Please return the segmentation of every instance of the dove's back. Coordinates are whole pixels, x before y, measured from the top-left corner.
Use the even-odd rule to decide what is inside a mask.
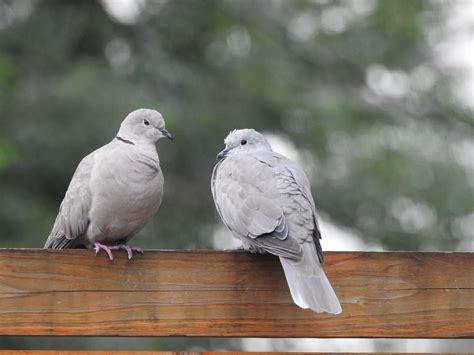
[[[300,167],[288,159],[270,150],[262,150],[231,155],[217,164],[214,170],[212,181],[212,190],[217,209],[223,221],[236,237],[242,240],[245,249],[255,252],[268,252],[280,257],[293,300],[298,305],[303,308],[310,308],[318,313],[324,311],[337,314],[341,312],[340,304],[322,268],[322,254],[319,242],[320,234],[316,218],[316,213],[308,180]]]

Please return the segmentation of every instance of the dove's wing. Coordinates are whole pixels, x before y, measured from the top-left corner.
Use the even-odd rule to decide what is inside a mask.
[[[212,180],[212,192],[218,212],[227,227],[246,244],[256,251],[264,251],[287,258],[296,259],[301,258],[302,250],[297,239],[289,235],[288,224],[280,202],[280,193],[276,185],[275,175],[272,166],[266,162],[262,161],[251,155],[244,155],[240,154],[229,157],[217,164],[214,170]]]
[[[321,235],[317,219],[317,213],[308,178],[304,172],[298,164],[279,154],[274,152],[268,152],[259,156],[260,159],[268,164],[273,161],[273,167],[278,183],[277,185],[281,194],[282,202],[289,210],[293,210],[289,218],[294,218],[298,219],[295,223],[307,229],[313,240],[315,245],[319,261],[323,264],[323,255],[320,241]]]
[[[296,261],[286,258],[280,258],[290,290],[292,297],[296,304],[303,308],[310,308],[317,312],[325,311],[336,314],[341,313],[341,307],[337,297],[322,268],[323,257],[319,241],[320,234],[316,218],[315,205],[312,196],[308,179],[299,165],[291,161],[285,157],[273,152],[265,152],[257,155],[258,159],[272,167],[280,197],[280,203],[284,210],[289,225],[290,235],[298,240],[302,248],[302,258]]]
[[[78,166],[72,178],[64,198],[60,206],[60,209],[51,232],[43,248],[59,249],[63,249],[69,246],[77,238],[83,235],[87,230],[89,223],[88,213],[91,205],[91,193],[89,183],[92,169],[94,162],[94,157],[95,151],[84,158]]]

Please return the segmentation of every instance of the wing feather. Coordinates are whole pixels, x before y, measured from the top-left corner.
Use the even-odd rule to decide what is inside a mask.
[[[296,164],[285,157],[281,156],[282,158],[286,160],[287,168],[295,185],[298,186],[299,195],[303,197],[309,204],[311,208],[313,223],[314,223],[313,234],[312,234],[314,243],[316,248],[318,259],[320,263],[324,263],[324,258],[320,241],[321,237],[322,238],[317,217],[317,213],[315,203],[312,195],[311,190],[310,184],[306,175],[302,169]]]
[[[43,248],[58,249],[62,249],[67,248],[73,245],[75,240],[86,232],[89,224],[89,219],[88,215],[91,204],[91,195],[89,185],[90,178],[94,160],[92,152],[82,160],[78,166],[72,178],[67,191],[61,205],[52,230]]]

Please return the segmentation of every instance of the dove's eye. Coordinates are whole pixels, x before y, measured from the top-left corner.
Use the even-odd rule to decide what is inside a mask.
[[[240,144],[241,142],[241,145],[243,145],[247,144],[247,140],[241,140]]]
[[[150,123],[146,118],[143,122],[144,124],[148,126],[149,124],[150,126]]]

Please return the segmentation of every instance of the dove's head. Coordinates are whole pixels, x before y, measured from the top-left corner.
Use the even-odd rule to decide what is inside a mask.
[[[253,129],[240,129],[231,131],[224,141],[225,145],[225,149],[220,152],[217,156],[217,160],[220,160],[230,155],[249,152],[261,150],[271,151],[271,147],[267,141],[262,134]]]
[[[165,129],[165,123],[163,117],[157,110],[145,109],[142,108],[134,111],[128,114],[121,124],[118,134],[119,138],[125,139],[133,143],[136,141],[143,141],[152,143],[156,143],[159,139],[164,137],[172,140],[171,134]]]

